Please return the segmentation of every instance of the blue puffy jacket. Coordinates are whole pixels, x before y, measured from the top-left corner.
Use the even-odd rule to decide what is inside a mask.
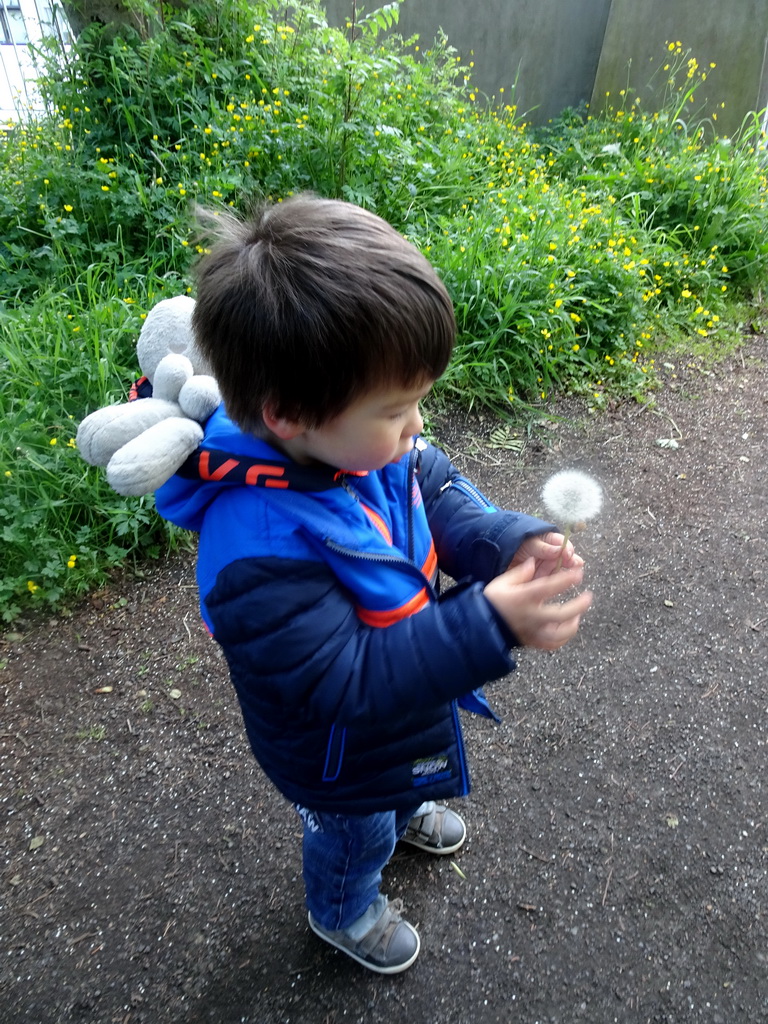
[[[204,444],[181,471],[157,492],[157,506],[163,517],[199,533],[198,578],[203,616],[226,656],[253,752],[268,776],[288,799],[314,809],[354,815],[410,807],[421,801],[466,794],[469,780],[456,703],[483,709],[474,690],[515,668],[509,649],[515,642],[483,594],[483,585],[506,568],[524,538],[550,530],[551,525],[519,513],[499,511],[454,468],[445,454],[418,438],[411,454],[377,472],[347,475],[327,467],[299,467],[263,441],[238,431],[220,408],[208,422]],[[436,584],[438,567],[460,583],[439,597]]]

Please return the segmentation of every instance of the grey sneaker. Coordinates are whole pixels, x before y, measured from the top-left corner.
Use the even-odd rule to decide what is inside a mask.
[[[310,927],[319,937],[348,955],[368,969],[383,974],[394,974],[405,970],[413,964],[420,950],[420,939],[417,931],[401,917],[402,900],[396,899],[388,902],[380,918],[361,939],[351,940],[344,930],[331,931],[323,928],[315,921],[310,913],[308,919]]]
[[[462,818],[444,805],[433,803],[430,810],[411,819],[401,841],[436,855],[447,855],[455,852],[462,846],[466,837],[466,827]]]

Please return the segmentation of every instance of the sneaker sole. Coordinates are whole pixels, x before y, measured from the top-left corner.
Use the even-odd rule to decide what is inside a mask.
[[[342,944],[337,942],[327,934],[320,930],[319,926],[313,921],[311,914],[308,914],[308,922],[311,929],[319,938],[345,954],[369,970],[382,974],[396,974],[408,969],[414,962],[420,953],[420,937],[416,929],[409,925],[416,938],[416,950],[406,962],[391,966],[385,966],[379,965],[359,956]]]

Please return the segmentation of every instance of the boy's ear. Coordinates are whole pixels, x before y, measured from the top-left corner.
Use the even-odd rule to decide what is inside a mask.
[[[287,441],[291,440],[303,433],[305,429],[303,425],[298,422],[288,418],[279,416],[275,414],[274,406],[268,403],[264,407],[262,413],[262,418],[265,425],[270,432],[280,440]]]

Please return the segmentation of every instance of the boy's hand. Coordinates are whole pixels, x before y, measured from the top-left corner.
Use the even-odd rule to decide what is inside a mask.
[[[584,563],[583,559],[575,553],[573,545],[569,540],[563,551],[562,545],[564,539],[563,534],[551,532],[546,534],[530,537],[521,544],[511,562],[509,569],[521,564],[532,556],[536,563],[535,567],[534,578],[550,575],[556,568],[562,550],[562,559],[560,563],[560,568],[569,569],[583,567]]]
[[[563,603],[550,603],[557,597],[582,581],[584,568],[580,565],[555,573],[550,570],[541,576],[535,557],[531,556],[494,579],[484,589],[484,594],[504,620],[521,644],[547,650],[554,650],[562,646],[576,634],[582,616],[591,605],[593,595],[588,590]]]

